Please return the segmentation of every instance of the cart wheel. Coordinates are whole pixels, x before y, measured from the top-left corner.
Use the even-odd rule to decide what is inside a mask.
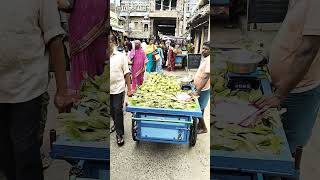
[[[133,140],[138,142],[140,141],[136,139],[137,133],[136,129],[137,125],[136,121],[132,121],[132,136]]]
[[[194,146],[195,146],[197,139],[197,123],[198,125],[197,120],[197,118],[193,118],[193,123],[191,127],[189,128],[191,128],[189,140],[189,145],[193,147]]]

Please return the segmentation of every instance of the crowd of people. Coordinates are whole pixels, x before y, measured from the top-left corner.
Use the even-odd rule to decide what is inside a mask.
[[[138,87],[142,85],[145,77],[145,73],[153,73],[151,72],[163,73],[163,67],[167,66],[167,71],[173,71],[175,68],[175,55],[181,53],[181,49],[172,42],[168,41],[161,41],[161,42],[151,39],[148,43],[137,40],[131,42],[127,39],[123,42],[124,50],[120,49],[118,40],[115,35],[110,34],[110,67],[110,84],[111,106],[111,116],[115,124],[110,128],[110,133],[116,131],[116,138],[118,146],[122,146],[124,143],[123,134],[124,136],[124,125],[123,108],[125,97],[125,92],[127,92],[127,96],[132,96]],[[200,97],[199,98],[199,103],[203,114],[210,97],[210,48],[208,43],[204,43],[202,51],[203,59],[194,78],[194,83],[196,87],[196,91],[189,95]],[[199,118],[198,130],[199,134],[208,132],[203,118]],[[130,71],[129,64],[131,64],[131,69]]]
[[[174,71],[176,67],[175,65],[176,55],[178,54],[182,54],[182,49],[189,52],[193,52],[193,49],[188,47],[193,44],[191,43],[187,44],[188,48],[183,48],[182,43],[177,43],[173,40],[168,40],[150,39],[149,41],[145,39],[141,40],[137,40],[126,38],[122,42],[116,38],[116,43],[119,51],[124,51],[126,54],[129,58],[129,65],[134,63],[130,60],[134,58],[135,51],[141,51],[141,50],[145,53],[146,59],[143,59],[143,57],[135,57],[135,62],[140,62],[146,60],[146,72],[156,72],[161,73],[165,69],[169,71]],[[137,48],[136,44],[140,44]],[[129,57],[130,53],[132,57]]]

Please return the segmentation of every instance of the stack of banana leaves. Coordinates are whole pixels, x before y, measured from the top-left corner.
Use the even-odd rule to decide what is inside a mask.
[[[211,121],[210,125],[211,129],[211,149],[216,150],[228,151],[245,152],[258,152],[270,154],[278,154],[282,152],[283,148],[283,140],[280,136],[275,133],[278,128],[280,128],[281,124],[278,111],[275,109],[269,109],[260,116],[256,118],[258,118],[255,122],[248,127],[244,127],[237,124],[221,121],[219,121],[215,115],[211,113]],[[224,78],[225,70],[221,70],[213,73],[211,77],[211,82],[214,92],[214,99],[222,97],[225,98],[230,98],[239,99],[243,101],[251,102],[257,100],[261,98],[262,94],[261,90],[241,91],[232,91],[226,87],[226,83]]]
[[[61,128],[59,129],[59,133],[64,135],[68,140],[87,141],[107,141],[109,137],[109,127],[110,119],[109,84],[108,80],[109,74],[109,67],[106,66],[104,73],[100,76],[95,76],[94,78],[86,77],[82,84],[80,94],[81,98],[79,103],[73,107],[70,113],[60,113],[57,117],[61,124]]]
[[[133,97],[129,98],[129,102],[131,106],[142,107],[162,108],[169,109],[178,109],[193,110],[199,108],[199,106],[196,102],[196,98],[192,98],[188,101],[184,101],[180,100],[176,95],[184,93],[188,94],[192,91],[187,91],[181,90],[180,82],[178,78],[174,76],[167,75],[155,73],[151,73],[147,75],[147,78],[142,85],[138,88]]]

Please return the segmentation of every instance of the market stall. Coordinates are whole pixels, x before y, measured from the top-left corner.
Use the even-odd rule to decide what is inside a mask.
[[[59,128],[50,131],[51,150],[50,154],[53,159],[59,159],[67,161],[73,166],[69,172],[70,179],[87,178],[104,180],[109,179],[109,157],[110,153],[109,146],[109,121],[110,117],[109,96],[109,88],[108,75],[109,71],[107,65],[103,74],[94,78],[86,77],[82,85],[80,96],[81,98],[79,103],[74,105],[70,113],[62,113],[57,116],[57,118],[60,124]]]
[[[177,77],[160,74],[153,73],[148,74],[147,79],[140,88],[136,91],[135,96],[129,99],[129,104],[126,111],[133,113],[132,120],[132,136],[134,141],[144,141],[164,143],[183,144],[189,144],[193,147],[196,143],[197,133],[197,117],[202,117],[202,113],[199,106],[198,100],[188,95],[192,90],[192,85],[187,81],[179,80]]]
[[[277,177],[296,178],[299,174],[299,158],[301,158],[301,151],[297,150],[296,159],[292,157],[283,127],[280,118],[280,112],[276,109],[270,109],[261,114],[250,102],[256,101],[264,95],[272,94],[272,90],[267,72],[264,66],[262,57],[255,53],[244,55],[250,51],[235,51],[238,53],[231,53],[225,67],[217,69],[212,73],[212,86],[215,93],[214,104],[211,114],[211,178],[223,180],[226,179],[236,180],[241,179],[245,180],[254,179],[262,180],[271,176]],[[233,113],[229,112],[231,108]]]

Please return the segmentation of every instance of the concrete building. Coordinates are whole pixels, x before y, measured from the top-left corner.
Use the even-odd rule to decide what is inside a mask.
[[[124,19],[118,16],[115,12],[111,11],[110,12],[110,25],[112,28],[112,30],[122,32],[124,32]]]
[[[110,28],[108,28],[112,31],[110,33],[115,36],[116,36],[117,40],[120,45],[121,41],[122,43],[124,38],[123,38],[125,31],[124,27],[125,21],[125,19],[124,18],[119,16],[116,5],[115,6],[114,2],[111,2],[110,5],[109,18],[108,18],[110,22]]]
[[[191,10],[196,6],[198,0],[124,0],[120,2],[120,16],[126,18],[127,22],[125,28],[127,32],[129,37],[136,38],[147,38],[164,35],[175,36],[181,37],[186,33],[187,21],[191,14]]]
[[[192,37],[194,45],[194,53],[200,53],[202,48],[203,43],[207,41],[210,41],[210,7],[209,0],[198,0],[198,3],[193,10],[191,18],[188,21],[188,28]]]

